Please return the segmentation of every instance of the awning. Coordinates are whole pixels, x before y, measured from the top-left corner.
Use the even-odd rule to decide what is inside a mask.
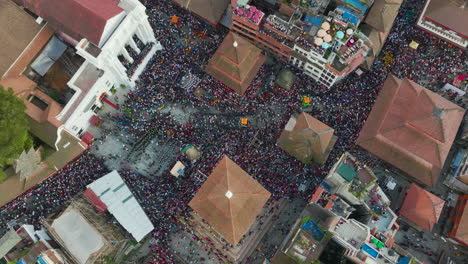
[[[182,162],[178,161],[177,161],[173,168],[172,168],[170,172],[173,176],[177,177],[184,174],[184,171],[185,167]]]
[[[458,171],[458,167],[460,166],[463,155],[463,152],[461,151],[459,151],[456,155],[454,159],[453,160],[452,165],[455,167],[452,174],[454,177]]]
[[[416,50],[418,48],[419,44],[418,42],[417,44],[417,42],[413,40],[414,41],[411,41],[409,45],[411,48]]]
[[[99,196],[96,195],[92,189],[88,188],[83,192],[83,195],[88,198],[88,200],[92,203],[99,213],[103,213],[105,212],[107,208],[106,204],[105,204],[100,200]]]
[[[463,75],[459,75],[453,82],[452,84],[457,87],[461,87],[460,86],[462,82],[463,81],[465,80],[465,76]]]
[[[66,49],[68,47],[64,43],[54,36],[51,39],[36,59],[31,65],[31,66],[36,72],[42,76],[44,76],[52,65],[59,59]]]
[[[442,88],[442,90],[449,90],[456,93],[460,96],[464,96],[466,92],[448,83],[446,83]]]
[[[94,139],[94,137],[91,133],[87,132],[81,137],[82,141],[83,141],[87,144],[89,145],[89,144],[93,143]]]
[[[397,264],[409,264],[411,260],[409,257],[403,256],[405,257],[402,257],[399,259]]]
[[[459,151],[456,156],[453,162],[453,165],[456,167],[460,166],[461,161],[463,154],[463,152],[461,151]]]
[[[390,182],[387,182],[386,187],[390,190],[394,190],[394,189],[396,186],[396,182],[392,181],[388,181]]]
[[[94,115],[89,119],[89,123],[94,126],[98,126],[99,125],[101,121],[99,117],[95,115]]]

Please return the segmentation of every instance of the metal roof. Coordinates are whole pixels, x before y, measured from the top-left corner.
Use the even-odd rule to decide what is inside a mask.
[[[337,171],[339,175],[349,182],[353,181],[353,180],[357,174],[357,172],[349,165],[345,163],[341,163],[337,170]]]
[[[142,208],[116,170],[115,170],[88,185],[87,187],[92,190],[107,207],[107,209],[117,220],[121,225],[124,228],[133,236],[136,241],[140,241],[155,228]]]

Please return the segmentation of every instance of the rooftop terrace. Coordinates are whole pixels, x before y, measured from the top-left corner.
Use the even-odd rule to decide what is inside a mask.
[[[263,18],[265,14],[254,6],[244,5],[245,6],[238,5],[233,11],[233,13],[239,17],[243,18],[254,24],[259,25]]]
[[[355,248],[361,248],[364,244],[368,240],[370,236],[370,232],[369,228],[358,222],[352,219],[351,220],[341,219],[337,224],[333,232],[341,239],[345,241],[349,244]]]

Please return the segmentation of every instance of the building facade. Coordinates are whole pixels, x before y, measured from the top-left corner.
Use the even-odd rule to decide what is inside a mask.
[[[60,140],[61,130],[65,130],[77,137],[82,137],[90,125],[90,120],[108,99],[112,95],[111,90],[122,87],[135,87],[135,82],[152,56],[162,47],[155,38],[143,5],[139,1],[131,0],[112,1],[108,0],[96,3],[80,0],[66,0],[56,4],[64,9],[59,9],[51,5],[50,1],[33,1],[26,0],[18,2],[25,8],[35,14],[42,20],[48,21],[59,39],[76,50],[73,51],[82,58],[70,73],[70,79],[66,82],[67,100],[62,105],[62,109],[55,117],[61,124],[56,131],[57,136],[56,145]],[[25,74],[34,80],[40,75],[46,75],[51,70],[45,66],[36,68],[44,69],[44,73],[38,73],[37,69],[33,69]],[[68,16],[63,15],[64,10],[69,12]]]
[[[468,225],[468,194],[460,195],[457,203],[453,210],[453,215],[451,219],[453,226],[451,230],[448,234],[449,238],[456,243],[464,246],[468,246],[468,236],[466,232]]]
[[[467,2],[462,0],[427,0],[423,10],[417,22],[417,27],[464,50],[468,45],[468,12],[466,8]]]
[[[369,69],[378,54],[398,12],[401,1],[388,3],[384,0],[368,1],[322,0],[310,5],[300,1],[282,2],[278,10],[271,14],[266,14],[246,1],[232,1],[233,16],[231,30],[243,36],[280,59],[291,64],[326,87],[330,87],[362,65]],[[385,34],[375,34],[375,36],[386,35],[383,39],[375,38],[369,34],[370,30],[362,30],[360,24],[365,19],[369,9],[373,24],[380,24],[385,23]],[[366,23],[363,27],[369,27]],[[333,5],[334,9],[330,10]]]

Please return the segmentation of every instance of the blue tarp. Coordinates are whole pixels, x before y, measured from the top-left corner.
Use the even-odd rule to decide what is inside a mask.
[[[16,264],[28,264],[22,259],[21,259],[17,261]]]
[[[302,227],[303,230],[308,230],[312,236],[316,241],[321,241],[323,238],[325,234],[317,224],[310,220],[308,220]]]
[[[460,165],[463,154],[463,152],[459,151],[456,155],[452,163],[452,164],[455,168],[454,167],[453,174],[451,175],[455,176],[456,172],[457,174],[458,168]]]
[[[461,151],[459,151],[456,156],[453,162],[453,165],[457,167],[460,166],[461,161],[463,154],[463,152]]]
[[[312,225],[312,223],[309,219],[302,227],[302,229],[307,229],[308,230]]]
[[[348,4],[353,6],[361,11],[361,15],[365,15],[364,14],[367,10],[369,7],[369,5],[366,5],[362,3],[358,0],[344,0],[342,1]]]
[[[40,257],[36,260],[41,264],[48,264],[41,258],[43,257]]]
[[[312,24],[318,27],[320,27],[322,23],[323,19],[324,18],[319,17],[311,16],[307,14],[304,20],[304,21]]]
[[[344,12],[342,16],[342,17],[344,20],[348,20],[349,18],[349,22],[353,24],[357,24],[360,20],[360,18],[356,15],[349,9],[343,6],[338,6],[338,8],[342,10]]]
[[[411,259],[405,256],[403,257],[402,257],[399,259],[397,264],[409,264]]]
[[[321,186],[325,189],[329,191],[333,188],[332,187],[324,181],[322,181],[321,184]]]

